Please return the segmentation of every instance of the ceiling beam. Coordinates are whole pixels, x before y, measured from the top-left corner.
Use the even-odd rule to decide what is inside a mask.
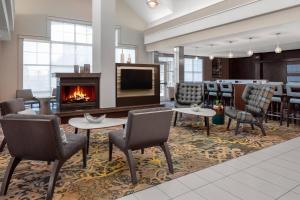
[[[300,22],[300,6],[295,7],[267,14],[254,17],[236,22],[231,23],[216,27],[195,32],[157,42],[152,43],[146,45],[146,51],[156,51],[170,49],[176,46],[184,46],[192,44],[201,42],[202,41],[213,40],[215,39],[233,35],[240,34],[270,27],[278,26],[289,23],[296,22]]]

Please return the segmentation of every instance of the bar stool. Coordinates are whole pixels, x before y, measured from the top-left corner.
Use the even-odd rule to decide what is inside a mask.
[[[219,96],[218,91],[218,86],[217,82],[208,82],[206,83],[208,94],[208,103],[212,105],[213,105],[213,101],[214,99],[218,99]],[[211,97],[213,98],[211,101]]]
[[[273,94],[271,105],[270,103],[270,107],[267,113],[267,116],[274,118],[274,117],[278,119],[278,117],[280,122],[280,126],[282,125],[284,108],[285,103],[285,99],[283,93],[283,87],[284,83],[282,82],[268,82],[267,85],[273,86],[275,89],[274,96]],[[275,111],[274,109],[275,106]]]
[[[226,103],[226,99],[229,99],[229,106],[233,106],[233,88],[232,83],[220,83],[220,90],[222,98],[222,101],[226,104],[224,105],[228,105]]]
[[[300,118],[297,118],[296,115],[296,107],[300,105],[300,83],[288,83],[286,84],[287,98],[287,102],[288,106],[287,113],[287,126],[289,126],[290,120],[291,119],[295,120],[294,121],[295,124],[297,119],[298,121]],[[291,106],[293,106],[293,113],[291,113]]]

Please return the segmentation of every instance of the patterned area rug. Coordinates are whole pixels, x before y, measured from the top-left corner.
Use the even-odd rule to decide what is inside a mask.
[[[263,137],[260,133],[260,129],[251,130],[250,125],[244,125],[242,133],[235,137],[233,129],[236,124],[232,124],[232,131],[226,131],[226,125],[213,125],[211,129],[211,136],[207,137],[203,122],[198,122],[193,118],[185,118],[184,121],[178,123],[178,127],[172,128],[169,141],[175,172],[174,174],[169,174],[165,158],[160,149],[156,148],[146,149],[144,156],[138,151],[134,152],[134,157],[137,162],[137,170],[139,182],[136,186],[131,184],[130,173],[125,157],[116,147],[114,150],[113,161],[108,163],[108,142],[107,133],[112,130],[120,128],[120,127],[102,130],[94,130],[91,135],[90,156],[87,169],[82,169],[82,155],[79,153],[66,162],[60,172],[59,179],[56,186],[54,199],[62,200],[71,199],[101,200],[116,199],[134,192],[142,190],[161,183],[208,167],[275,144],[300,136],[300,132],[298,127],[292,126],[288,128],[284,125],[280,127],[277,122],[269,122],[266,126],[267,136]],[[44,199],[46,194],[50,171],[50,167],[44,162],[35,162],[23,161],[17,168],[13,176],[6,199]],[[9,155],[7,150],[1,154],[0,161],[0,172],[2,178],[9,159]],[[70,132],[74,131],[69,125],[63,125],[64,129]]]

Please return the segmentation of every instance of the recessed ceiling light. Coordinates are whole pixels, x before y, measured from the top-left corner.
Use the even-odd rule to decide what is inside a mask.
[[[153,8],[157,7],[160,3],[160,1],[158,0],[147,0],[147,5],[151,8]]]

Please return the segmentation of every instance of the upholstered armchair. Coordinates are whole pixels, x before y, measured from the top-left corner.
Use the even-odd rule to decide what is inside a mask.
[[[264,136],[265,135],[266,135],[263,125],[264,119],[268,110],[271,101],[275,90],[274,87],[266,85],[247,85],[242,95],[242,99],[246,102],[245,111],[239,111],[232,107],[225,107],[225,115],[229,117],[229,119],[227,129],[229,129],[232,119],[233,119],[237,120],[237,124],[235,132],[237,135],[239,132],[239,127],[241,123],[246,123],[251,124],[252,128],[254,128],[254,125],[258,126],[261,130]]]
[[[203,102],[204,92],[204,88],[202,83],[179,83],[178,85],[177,83],[175,98],[176,98],[176,102],[175,107],[180,108],[185,107],[189,107],[193,104],[200,104]]]
[[[39,100],[34,97],[33,94],[32,90],[30,89],[23,89],[21,90],[17,90],[16,93],[16,98],[20,98],[24,100],[24,102],[26,105],[30,105],[31,109],[33,104],[39,104]]]
[[[60,170],[65,161],[80,150],[82,150],[83,156],[83,167],[86,167],[86,150],[87,146],[86,137],[83,135],[67,134],[67,143],[63,144],[61,137],[58,119],[56,116],[28,115],[17,115],[14,114],[6,116],[0,120],[7,143],[8,148],[11,158],[5,173],[1,188],[0,195],[6,195],[12,174],[19,163],[23,160],[29,160],[53,162],[53,167],[49,182],[46,200],[52,199],[53,194],[57,177]]]
[[[148,109],[132,111],[129,112],[128,121],[125,130],[116,131],[109,133],[109,160],[112,160],[113,145],[117,146],[126,155],[130,170],[132,183],[135,184],[137,183],[136,169],[136,165],[132,155],[132,151],[141,149],[143,154],[145,148],[157,146],[161,147],[165,155],[170,173],[173,173],[173,168],[171,156],[167,142],[168,140],[173,112],[171,109],[165,108],[155,108],[151,109]]]
[[[25,110],[25,105],[23,99],[15,99],[7,101],[1,103],[0,105],[1,111],[1,115],[6,116],[4,115],[12,114],[16,114],[21,111]],[[0,152],[2,152],[6,144],[6,140],[4,136],[0,146]]]

